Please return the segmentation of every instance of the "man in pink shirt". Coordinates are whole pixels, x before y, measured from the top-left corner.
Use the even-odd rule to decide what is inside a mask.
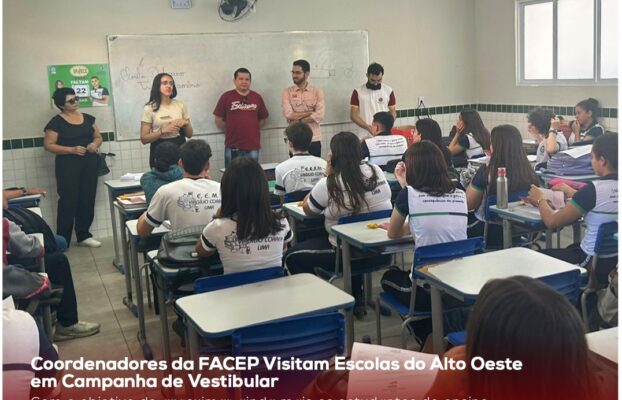
[[[309,125],[313,133],[312,142],[309,148],[309,153],[317,157],[321,157],[321,137],[320,122],[322,122],[324,117],[324,92],[319,88],[311,85],[307,82],[310,72],[310,65],[308,61],[300,59],[293,62],[292,73],[292,77],[294,85],[283,90],[282,97],[282,112],[288,123],[291,124],[300,121]]]
[[[234,74],[234,83],[235,89],[222,94],[214,110],[215,124],[221,129],[225,130],[225,168],[235,156],[248,156],[258,161],[260,150],[260,128],[265,122],[269,115],[262,98],[258,93],[250,90],[251,82],[251,72],[245,68],[238,68]]]

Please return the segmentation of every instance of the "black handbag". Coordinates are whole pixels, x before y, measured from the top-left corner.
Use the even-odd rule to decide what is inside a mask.
[[[107,153],[99,152],[97,153],[98,159],[98,176],[102,176],[106,175],[111,172],[107,164],[106,159],[107,156],[115,156],[115,154],[113,153]]]
[[[162,238],[157,255],[158,262],[163,266],[169,268],[180,268],[203,267],[208,268],[215,263],[214,257],[203,258],[196,256],[195,248],[205,225],[195,225],[166,233]]]

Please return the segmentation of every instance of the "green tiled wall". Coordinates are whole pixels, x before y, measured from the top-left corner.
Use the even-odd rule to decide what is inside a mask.
[[[526,114],[530,110],[539,107],[553,109],[554,114],[569,115],[574,115],[574,106],[527,105],[494,104],[461,104],[457,105],[447,105],[417,109],[405,109],[397,110],[397,118],[411,117],[423,115],[428,115],[454,114],[465,109],[476,109],[483,112],[492,112],[513,113]],[[43,137],[37,137],[35,138],[9,139],[3,140],[3,150],[20,149],[24,148],[43,147]],[[618,118],[618,108],[601,108],[600,117],[611,118]],[[102,132],[103,141],[114,141],[114,132]]]

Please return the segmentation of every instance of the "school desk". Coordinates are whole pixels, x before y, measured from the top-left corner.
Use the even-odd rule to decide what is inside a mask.
[[[34,207],[38,207],[42,196],[41,194],[34,194],[32,195],[28,195],[22,196],[8,200],[9,207],[16,207],[25,208]]]
[[[234,287],[182,297],[175,304],[183,315],[188,331],[190,355],[193,360],[198,360],[200,351],[199,346],[199,338],[216,338],[229,336],[237,329],[281,320],[293,317],[353,308],[355,298],[312,274],[302,273]]]
[[[293,234],[292,245],[297,243],[298,222],[302,223],[314,221],[322,221],[324,218],[323,214],[317,215],[309,215],[305,214],[302,208],[299,204],[299,202],[291,202],[289,203],[285,203],[282,207],[286,212],[288,216],[288,220],[290,225],[290,229]]]
[[[115,213],[113,205],[117,197],[123,194],[130,193],[135,191],[141,189],[140,182],[135,180],[127,181],[123,181],[119,179],[115,179],[111,180],[106,180],[105,184],[108,190],[108,196],[110,213],[111,217],[114,249],[115,253],[115,257],[112,264],[120,271],[123,272],[124,268],[120,261],[119,246],[118,242],[119,240],[119,232],[117,225]],[[124,225],[122,222],[120,226],[122,230]],[[125,241],[123,241],[123,246],[125,247]]]
[[[412,236],[408,235],[397,239],[392,239],[388,238],[386,230],[380,228],[372,229],[368,228],[368,224],[381,224],[389,222],[389,218],[384,218],[380,219],[370,220],[344,224],[333,225],[331,229],[333,234],[341,241],[341,249],[344,285],[344,290],[351,295],[352,291],[351,254],[350,246],[353,246],[364,251],[373,251],[380,254],[392,254],[415,250]],[[347,332],[346,349],[349,352],[354,341],[354,322],[351,310],[346,315]],[[368,297],[372,294],[367,293]]]
[[[143,293],[140,270],[140,265],[138,259],[138,244],[140,240],[137,230],[137,220],[133,219],[125,222],[125,226],[129,234],[129,264],[130,268],[125,273],[127,287],[127,296],[123,299],[123,303],[139,318],[139,328],[138,339],[146,359],[152,359],[152,354],[151,349],[147,343],[146,336]],[[170,230],[162,225],[151,232],[151,237],[162,236]],[[130,272],[133,277],[136,294],[136,305],[134,305],[132,298],[132,290],[130,276]]]
[[[415,276],[431,286],[431,300],[434,352],[440,355],[443,351],[443,306],[441,298],[441,291],[461,301],[469,303],[474,302],[485,283],[492,279],[497,279],[520,275],[536,279],[576,269],[583,270],[574,265],[529,249],[518,247],[475,255],[421,268],[415,271]]]
[[[557,178],[577,182],[585,182],[585,183],[597,180],[600,178],[599,176],[594,174],[574,175],[563,175],[555,174],[548,172],[539,172],[537,173],[547,187],[550,180]]]
[[[586,337],[589,349],[596,354],[615,364],[617,367],[618,361],[618,327],[592,332],[587,334]]]

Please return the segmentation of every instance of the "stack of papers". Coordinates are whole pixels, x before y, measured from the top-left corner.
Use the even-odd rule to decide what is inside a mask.
[[[127,173],[120,177],[121,182],[122,181],[140,181],[141,177],[142,177],[143,173]]]
[[[146,200],[144,192],[140,192],[132,193],[122,195],[117,197],[117,202],[124,208],[141,208],[146,206]]]

